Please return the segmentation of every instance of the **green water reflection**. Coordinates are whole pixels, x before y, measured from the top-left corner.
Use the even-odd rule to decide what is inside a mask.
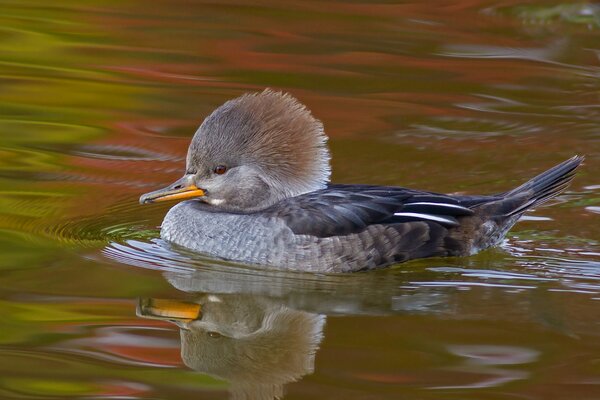
[[[506,1],[410,2],[277,2],[129,1],[26,1],[3,1],[0,22],[0,294],[0,399],[130,398],[271,398],[282,393],[289,399],[332,398],[431,399],[600,398],[599,302],[600,298],[600,157],[600,32],[598,4],[589,2],[554,3]],[[173,248],[159,238],[158,227],[169,205],[139,207],[138,195],[180,177],[188,140],[203,117],[226,100],[267,86],[292,92],[322,120],[331,139],[334,181],[408,186],[443,192],[493,193],[503,191],[574,154],[586,154],[586,164],[568,193],[518,224],[502,247],[470,258],[419,261],[368,274],[330,276],[269,272],[218,261]],[[139,318],[135,313],[139,297],[202,305],[204,313],[192,331],[161,319]]]

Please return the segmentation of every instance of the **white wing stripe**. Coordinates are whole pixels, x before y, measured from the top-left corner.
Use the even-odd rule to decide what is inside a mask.
[[[394,213],[395,216],[406,217],[416,218],[421,219],[428,220],[456,225],[456,220],[445,218],[441,216],[437,215],[426,214],[420,213],[404,212]]]

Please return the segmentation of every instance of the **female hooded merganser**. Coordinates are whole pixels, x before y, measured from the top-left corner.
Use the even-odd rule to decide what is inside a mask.
[[[329,184],[330,158],[322,123],[291,95],[267,90],[261,93],[247,94],[225,103],[207,117],[194,135],[187,154],[185,175],[170,186],[141,196],[141,204],[167,200],[196,199],[176,204],[167,214],[162,224],[161,237],[189,249],[225,259],[279,268],[321,272],[348,272],[376,268],[417,258],[470,255],[501,242],[507,232],[526,211],[547,201],[560,193],[568,186],[584,157],[576,156],[556,166],[514,189],[500,194],[485,196],[446,195],[397,187]]]

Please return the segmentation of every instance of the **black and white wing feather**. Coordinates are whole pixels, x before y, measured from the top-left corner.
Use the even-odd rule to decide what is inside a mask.
[[[459,226],[458,218],[472,215],[473,211],[468,206],[462,205],[460,199],[450,196],[418,191],[395,187],[387,187],[363,185],[332,185],[326,189],[309,193],[285,200],[270,209],[266,210],[267,214],[283,219],[287,225],[295,234],[321,237],[342,236],[360,232],[372,225],[392,225],[408,222],[422,221],[431,222],[446,227]]]

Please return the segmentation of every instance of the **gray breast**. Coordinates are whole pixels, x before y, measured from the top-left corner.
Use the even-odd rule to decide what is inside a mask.
[[[282,226],[278,226],[275,222],[252,215],[244,215],[210,211],[205,208],[209,208],[194,201],[181,202],[169,210],[162,224],[161,235],[164,239],[192,250],[221,258],[256,264],[270,264],[272,258],[278,258],[280,250],[274,244],[281,242]]]

